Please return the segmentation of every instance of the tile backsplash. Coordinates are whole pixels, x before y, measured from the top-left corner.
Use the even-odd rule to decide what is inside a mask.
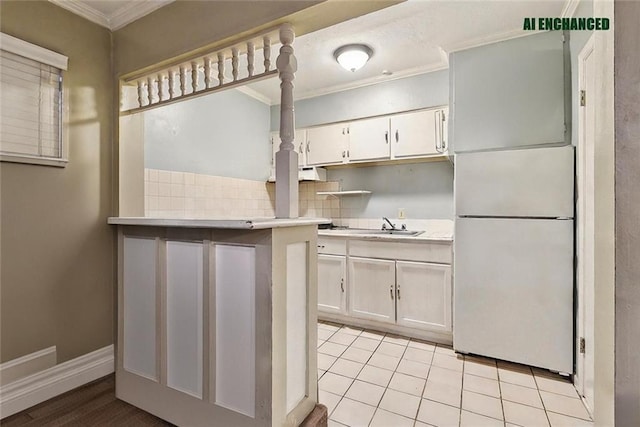
[[[145,169],[145,217],[187,218],[248,218],[275,217],[275,184],[266,182],[201,174],[153,169]],[[317,191],[335,191],[339,189],[339,182],[301,182],[299,189],[299,205],[301,217],[309,217],[340,218],[340,199],[333,196],[317,196]]]
[[[145,169],[145,217],[183,218],[273,218],[275,214],[275,183],[191,173],[151,169]],[[380,229],[382,225],[382,218],[370,218],[350,217],[352,210],[341,207],[341,198],[330,195],[318,195],[317,192],[340,190],[340,182],[308,182],[299,182],[299,217],[311,217],[332,218],[334,225],[370,229]],[[410,230],[441,229],[445,232],[451,232],[453,222],[448,220],[401,219],[389,218],[398,228],[404,223]]]

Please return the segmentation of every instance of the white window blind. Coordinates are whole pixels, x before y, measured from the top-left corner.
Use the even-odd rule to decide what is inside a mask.
[[[12,161],[58,165],[65,161],[65,157],[62,134],[62,69],[42,61],[42,57],[37,55],[38,49],[53,54],[58,54],[14,38],[7,43],[7,35],[3,34],[2,43],[0,47],[0,154],[3,161]]]

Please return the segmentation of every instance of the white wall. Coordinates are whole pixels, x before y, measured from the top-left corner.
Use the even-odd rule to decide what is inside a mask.
[[[340,182],[342,189],[347,190],[368,190],[373,192],[369,195],[345,197],[341,198],[341,211],[343,217],[357,218],[396,217],[398,213],[398,208],[404,208],[407,218],[414,219],[453,219],[453,167],[450,162],[439,162],[337,169],[328,170],[328,180]]]
[[[220,176],[266,181],[269,175],[271,152],[269,141],[269,106],[236,90],[228,90],[150,110],[144,113],[145,155],[145,168],[197,173]]]

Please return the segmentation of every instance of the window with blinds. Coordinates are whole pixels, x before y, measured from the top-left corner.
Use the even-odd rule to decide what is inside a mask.
[[[62,166],[66,163],[62,132],[62,68],[52,65],[47,55],[61,55],[3,34],[0,49],[0,156],[3,161],[44,164]],[[66,56],[63,62],[66,69]]]

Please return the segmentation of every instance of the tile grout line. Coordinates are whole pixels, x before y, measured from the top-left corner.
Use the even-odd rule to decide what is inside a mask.
[[[500,398],[500,403],[502,411],[503,419],[503,424],[505,427],[507,422],[506,419],[506,415],[504,409],[504,402],[502,392],[502,388],[500,378],[500,372],[498,368],[497,361],[494,360],[496,371],[497,381],[499,390]],[[465,362],[466,364],[466,359]]]
[[[529,368],[531,370],[531,374],[534,380],[538,394],[540,398],[541,403],[549,426],[551,426],[551,423],[546,406],[541,394],[538,382],[535,375],[533,369]]]

